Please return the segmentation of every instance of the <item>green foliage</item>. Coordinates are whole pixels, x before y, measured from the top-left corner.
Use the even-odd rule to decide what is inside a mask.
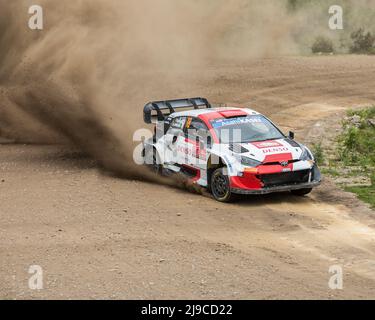
[[[365,175],[370,178],[371,184],[370,186],[356,186],[346,187],[345,190],[355,193],[363,201],[367,202],[375,209],[375,128],[374,124],[375,114],[375,106],[361,110],[350,110],[347,114],[348,116],[343,123],[344,132],[339,137],[339,153],[341,159],[347,168],[353,167],[362,167],[367,174]],[[358,173],[358,169],[354,171]]]
[[[375,11],[370,9],[367,1],[339,0],[333,3],[331,0],[286,0],[286,7],[289,15],[294,16],[300,19],[301,23],[295,27],[300,31],[292,34],[296,42],[306,54],[310,49],[314,53],[330,53],[334,52],[338,53],[369,54],[375,54],[375,26],[373,22],[375,21]],[[343,8],[344,29],[333,32],[327,33],[326,20],[331,15],[327,15],[328,8],[334,4],[339,5]],[[333,41],[321,41],[328,40],[321,37],[315,39],[316,35],[327,36]]]
[[[323,149],[321,144],[320,142],[312,145],[312,150],[311,150],[314,156],[315,160],[318,165],[323,165],[325,162],[325,158]]]
[[[375,188],[375,170],[373,170],[370,177],[372,187]]]
[[[315,53],[332,53],[334,52],[334,48],[333,43],[330,39],[323,37],[317,37],[311,48],[312,52]]]
[[[361,117],[360,118],[365,120],[368,119],[375,118],[375,107],[369,107],[371,108],[366,108],[359,110],[349,110],[347,113],[348,117],[357,115]]]
[[[321,168],[321,172],[322,174],[329,175],[334,177],[338,177],[342,174],[339,171],[334,168],[330,167],[326,168]]]
[[[357,194],[358,198],[365,202],[369,203],[373,209],[374,207],[375,209],[375,189],[374,185],[370,187],[359,186],[355,187],[346,187],[345,190],[353,193]]]
[[[350,48],[350,52],[352,53],[365,54],[375,54],[375,36],[368,32],[366,34],[365,29],[361,28],[356,31],[355,31],[351,34],[351,38],[353,42],[352,46]]]
[[[375,118],[375,107],[371,107],[360,111],[353,111],[348,112],[349,118],[343,122],[344,132],[338,137],[339,145],[339,154],[342,161],[347,165],[358,165],[366,167],[375,167],[375,126],[368,121]],[[357,117],[356,121],[353,121],[353,117]]]
[[[287,8],[291,11],[294,11],[298,10],[298,9],[310,4],[316,2],[316,0],[288,0],[287,4]]]

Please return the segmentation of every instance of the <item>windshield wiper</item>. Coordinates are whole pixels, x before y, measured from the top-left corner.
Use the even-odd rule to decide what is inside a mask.
[[[265,141],[274,140],[282,139],[284,137],[279,136],[281,137],[276,137],[264,139],[256,140],[243,141],[240,143],[246,143],[257,142],[261,142]]]

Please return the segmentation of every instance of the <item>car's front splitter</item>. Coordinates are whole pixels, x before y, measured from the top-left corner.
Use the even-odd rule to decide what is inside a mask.
[[[284,185],[280,186],[270,187],[259,189],[252,189],[254,190],[247,189],[231,188],[231,192],[237,194],[267,194],[277,192],[282,192],[295,190],[312,188],[316,187],[320,185],[321,181],[311,181],[313,182],[304,183],[289,185]]]

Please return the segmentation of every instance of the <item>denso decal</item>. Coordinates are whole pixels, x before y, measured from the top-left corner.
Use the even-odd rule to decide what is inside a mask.
[[[276,141],[262,141],[258,142],[252,142],[253,145],[260,149],[267,148],[277,147],[281,147],[284,146],[280,143]]]
[[[265,154],[270,153],[276,153],[287,152],[290,150],[286,147],[278,147],[276,148],[272,148],[264,149],[261,151]]]

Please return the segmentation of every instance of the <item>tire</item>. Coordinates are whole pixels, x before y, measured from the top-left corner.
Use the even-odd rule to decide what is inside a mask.
[[[291,193],[294,195],[299,196],[303,196],[309,194],[312,190],[312,188],[307,188],[303,189],[291,190]]]
[[[162,172],[162,167],[160,163],[160,158],[155,148],[149,148],[149,150],[145,150],[145,162],[148,167],[156,174],[160,175]]]
[[[225,174],[226,168],[217,168],[213,173],[211,177],[210,186],[211,192],[213,196],[217,201],[222,202],[230,202],[234,200],[235,199],[235,195],[231,193],[230,186],[230,182],[229,178],[227,174]]]

